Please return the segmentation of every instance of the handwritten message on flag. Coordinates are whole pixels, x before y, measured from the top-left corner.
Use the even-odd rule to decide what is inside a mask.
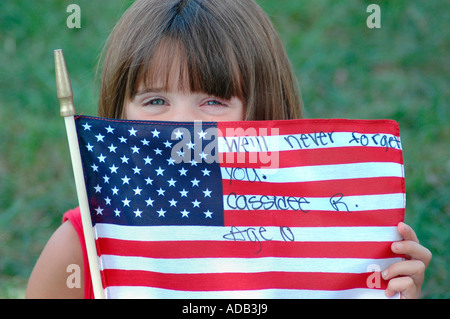
[[[241,122],[195,122],[189,123],[116,120],[79,116],[76,121],[90,206],[106,297],[179,298],[382,298],[386,284],[376,273],[402,258],[390,251],[391,242],[401,239],[395,227],[404,218],[405,196],[402,150],[398,124],[388,120],[304,120]]]

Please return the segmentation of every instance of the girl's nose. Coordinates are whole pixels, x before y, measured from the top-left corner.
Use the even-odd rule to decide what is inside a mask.
[[[190,121],[201,120],[196,112],[195,106],[191,105],[187,102],[180,102],[172,108],[170,116],[170,120],[172,121],[176,121],[181,122]]]

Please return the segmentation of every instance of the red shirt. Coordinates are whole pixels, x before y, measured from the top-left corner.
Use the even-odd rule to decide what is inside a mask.
[[[85,299],[94,299],[94,296],[92,284],[90,272],[84,235],[81,218],[80,209],[76,208],[65,213],[63,217],[63,223],[69,220],[75,229],[78,235],[83,254],[84,274],[84,295]]]

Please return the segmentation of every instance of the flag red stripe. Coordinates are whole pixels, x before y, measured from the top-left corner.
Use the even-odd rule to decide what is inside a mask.
[[[169,274],[144,271],[136,271],[107,269],[102,271],[104,278],[106,278],[105,286],[146,286],[167,289],[187,291],[215,291],[238,290],[279,289],[300,289],[323,290],[339,290],[359,288],[368,288],[367,283],[368,278],[377,273],[346,274],[348,273],[313,273],[273,272],[251,273],[187,274]],[[381,286],[379,289],[386,289],[387,285],[385,281],[380,278]]]
[[[361,134],[392,134],[396,136],[400,135],[397,123],[392,120],[347,120],[343,119],[335,120],[313,119],[301,119],[303,120],[275,121],[217,122],[218,132],[218,136],[235,136],[240,131],[244,133],[243,136],[247,135],[251,135],[251,129],[255,128],[258,135],[274,135],[273,128],[279,129],[277,135],[300,134],[305,134],[317,132],[357,132]]]
[[[391,249],[391,242],[293,242],[271,241],[252,242],[248,241],[174,241],[146,242],[127,240],[123,240],[104,238],[99,238],[97,241],[101,248],[101,253],[106,255],[135,256],[151,258],[255,258],[263,257],[314,258],[389,258],[402,257],[393,253]]]
[[[294,167],[318,165],[346,164],[364,162],[391,162],[403,164],[402,151],[398,149],[391,148],[387,150],[382,147],[348,147],[338,147],[334,148],[306,149],[255,153],[257,152],[223,152],[219,153],[219,162],[222,167],[272,168]]]
[[[346,179],[308,182],[286,183],[267,183],[263,181],[259,182],[248,181],[232,180],[223,179],[223,193],[226,194],[233,192],[237,194],[254,195],[273,195],[275,187],[277,196],[310,197],[330,197],[338,193],[346,194],[344,196],[365,195],[386,194],[404,192],[404,179],[400,177],[380,177],[376,178]],[[256,178],[253,173],[250,178]]]
[[[225,212],[225,225],[230,226],[283,226],[288,225],[291,227],[317,227],[362,226],[397,226],[399,220],[402,220],[404,213],[403,209],[385,209],[387,210],[365,211],[354,211],[349,213],[345,211],[309,211],[307,214],[300,211],[284,211],[280,210],[266,211],[245,211],[238,210]]]

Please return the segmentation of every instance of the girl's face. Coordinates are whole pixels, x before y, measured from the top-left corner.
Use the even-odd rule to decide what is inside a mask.
[[[239,121],[244,120],[245,107],[243,101],[237,97],[233,97],[229,100],[209,95],[203,92],[192,92],[188,90],[190,84],[186,83],[180,83],[180,63],[176,54],[172,59],[172,64],[169,68],[167,85],[162,81],[163,77],[159,76],[153,81],[147,81],[146,86],[143,82],[138,86],[137,93],[133,99],[124,102],[125,118],[131,120],[149,120],[172,121],[192,121],[196,120],[207,121]],[[184,79],[189,78],[184,69]],[[162,57],[156,57],[157,61],[164,58]]]
[[[137,94],[132,100],[125,102],[125,118],[131,120],[149,120],[172,121],[192,121],[196,120],[207,121],[242,121],[244,118],[244,104],[238,97],[233,97],[229,100],[227,100],[208,95],[206,93],[175,90],[166,91],[157,86],[153,87],[143,87],[139,88]]]

